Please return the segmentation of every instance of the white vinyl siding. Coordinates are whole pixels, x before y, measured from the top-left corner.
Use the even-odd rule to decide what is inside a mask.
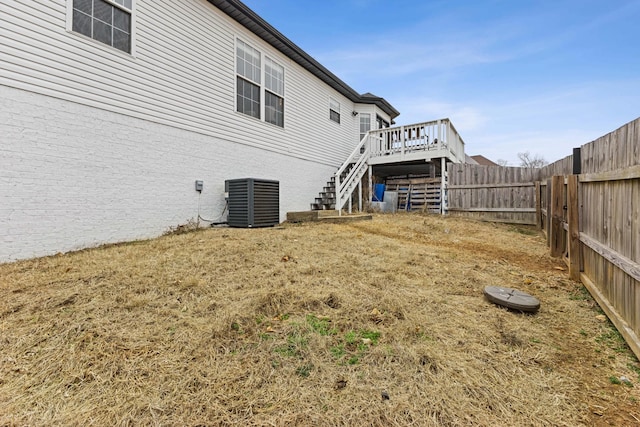
[[[353,148],[358,122],[350,113],[341,117],[344,126],[336,126],[326,119],[327,99],[332,96],[346,111],[353,111],[353,103],[207,2],[192,0],[133,1],[133,57],[97,42],[92,43],[70,31],[71,18],[67,13],[67,2],[63,0],[0,2],[0,31],[8,36],[0,38],[0,84],[59,98],[223,139],[228,141],[316,162],[334,167],[339,166]],[[286,128],[280,128],[236,112],[236,41],[238,37],[277,63],[285,66],[285,114]]]

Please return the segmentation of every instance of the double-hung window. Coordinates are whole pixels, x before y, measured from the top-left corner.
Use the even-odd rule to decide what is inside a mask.
[[[260,118],[261,100],[260,94],[261,90],[261,56],[260,52],[240,40],[237,41],[237,111],[259,119]]]
[[[284,128],[284,68],[273,61],[269,58],[266,58],[265,65],[265,121]]]
[[[337,123],[340,123],[340,103],[336,100],[332,98],[330,98],[329,115],[330,120],[331,120]]]
[[[264,121],[284,128],[284,68],[269,57],[262,58],[261,52],[244,42],[238,39],[236,43],[236,71],[237,75],[236,88],[236,111],[260,119],[264,117]],[[263,111],[262,99],[264,99],[264,109]],[[264,85],[263,82],[263,71],[264,73]]]
[[[76,32],[125,52],[131,53],[132,39],[132,14],[133,0],[73,0],[72,24],[71,27],[72,31]]]

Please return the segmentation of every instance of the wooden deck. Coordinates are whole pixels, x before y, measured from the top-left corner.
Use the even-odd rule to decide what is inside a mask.
[[[347,208],[351,213],[353,201],[352,195],[357,191],[359,209],[363,206],[362,193],[362,178],[369,172],[369,187],[371,187],[372,168],[381,165],[394,165],[436,162],[440,163],[441,170],[446,170],[446,163],[461,163],[465,162],[464,141],[448,118],[410,125],[379,129],[369,131],[335,174],[335,208]],[[432,205],[434,191],[432,187],[420,189],[416,187],[413,194],[407,193],[409,207],[412,194],[417,206],[425,210],[435,210]],[[446,191],[440,202],[440,212],[446,211]],[[438,188],[445,187],[446,175],[444,171]]]

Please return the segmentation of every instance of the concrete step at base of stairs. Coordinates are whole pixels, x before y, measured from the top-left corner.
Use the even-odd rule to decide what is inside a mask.
[[[336,209],[332,210],[321,211],[315,210],[299,212],[287,212],[287,221],[296,223],[301,222],[314,222],[312,221],[335,223],[340,223],[357,221],[368,220],[372,220],[372,215],[368,214],[343,214],[341,217]]]

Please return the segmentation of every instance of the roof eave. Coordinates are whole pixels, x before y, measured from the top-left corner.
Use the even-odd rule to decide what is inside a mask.
[[[395,118],[401,114],[387,101],[384,98],[371,96],[361,95],[359,103],[368,104],[374,104],[380,108],[390,116],[391,120],[395,119]]]
[[[368,99],[362,96],[323,66],[317,61],[245,5],[240,0],[207,0],[233,19],[294,61],[334,89],[355,103],[374,104],[378,106],[393,118],[399,115],[398,111],[382,98],[372,98]]]

